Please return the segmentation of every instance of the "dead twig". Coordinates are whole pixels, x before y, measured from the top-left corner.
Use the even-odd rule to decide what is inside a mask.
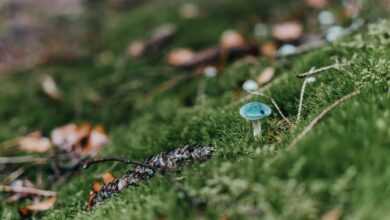
[[[340,70],[341,67],[347,66],[351,64],[352,63],[346,62],[342,63],[336,62],[337,63],[327,66],[316,69],[317,68],[313,67],[307,72],[297,75],[298,78],[304,78],[316,75],[328,70],[333,69]]]
[[[337,100],[332,104],[327,107],[317,116],[310,122],[308,126],[306,126],[302,132],[297,136],[295,137],[293,141],[289,144],[288,149],[293,148],[306,134],[314,128],[323,117],[335,108],[346,101],[359,94],[360,94],[360,91],[358,90],[346,95],[341,98]]]
[[[20,193],[24,193],[34,195],[36,195],[48,197],[56,196],[57,193],[53,191],[50,191],[38,189],[30,187],[17,186],[1,185],[0,186],[0,191],[3,192]]]
[[[300,96],[300,100],[299,103],[297,116],[296,123],[298,123],[300,119],[303,105],[303,102],[305,89],[308,83],[311,83],[315,81],[315,78],[313,77],[307,77],[304,81],[302,85]],[[315,68],[313,67],[311,70],[312,70]]]

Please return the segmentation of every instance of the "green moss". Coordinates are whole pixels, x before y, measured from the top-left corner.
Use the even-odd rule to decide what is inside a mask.
[[[147,99],[146,95],[163,82],[178,75],[189,73],[164,66],[162,56],[138,61],[129,61],[124,69],[119,71],[114,68],[116,57],[133,37],[143,37],[147,33],[133,27],[143,26],[147,30],[165,21],[179,23],[179,40],[170,47],[181,46],[203,47],[217,41],[221,31],[232,26],[240,29],[240,12],[245,11],[249,18],[264,3],[240,4],[235,1],[226,1],[224,13],[217,10],[221,3],[213,3],[208,10],[210,17],[190,21],[178,19],[174,5],[167,4],[161,14],[152,13],[161,6],[146,5],[137,10],[121,16],[105,35],[108,49],[104,53],[113,55],[114,59],[103,65],[96,62],[102,55],[97,54],[95,58],[71,65],[41,66],[34,75],[27,72],[5,77],[0,81],[0,140],[5,140],[40,128],[47,133],[55,127],[74,121],[89,121],[102,124],[108,128],[112,141],[103,151],[101,155],[120,155],[139,160],[157,152],[190,143],[213,144],[217,149],[214,158],[206,163],[186,168],[180,173],[157,177],[145,184],[125,191],[89,212],[84,211],[87,197],[93,180],[106,170],[112,170],[116,176],[122,175],[127,167],[103,165],[79,173],[65,184],[54,189],[60,191],[55,209],[38,216],[47,219],[154,219],[158,218],[177,219],[195,219],[203,216],[212,220],[225,215],[233,219],[318,219],[322,214],[334,208],[340,208],[345,219],[383,219],[389,216],[390,192],[387,186],[390,176],[388,153],[390,144],[390,105],[389,84],[390,48],[388,42],[388,21],[378,22],[350,38],[305,55],[288,60],[275,67],[278,77],[265,92],[274,98],[291,121],[295,120],[302,81],[294,76],[308,70],[313,66],[319,67],[331,64],[337,58],[351,60],[351,65],[339,70],[328,71],[318,76],[316,82],[307,86],[303,110],[303,120],[289,130],[276,112],[264,122],[265,134],[261,141],[253,140],[249,124],[239,116],[238,111],[244,94],[239,92],[243,80],[255,77],[266,66],[273,64],[261,59],[257,65],[238,62],[227,67],[219,77],[211,79],[196,78],[182,82],[152,99]],[[328,105],[356,89],[361,89],[361,94],[334,110],[292,150],[285,149],[294,137],[317,115]],[[60,102],[51,101],[39,89],[39,75],[47,72],[55,78],[64,94],[64,100]],[[2,219],[18,218],[15,209],[1,202],[0,211]],[[205,83],[206,101],[201,105],[196,104],[198,85],[201,81]],[[271,104],[268,100],[258,97],[250,98]],[[204,31],[195,31],[203,27],[211,27]]]

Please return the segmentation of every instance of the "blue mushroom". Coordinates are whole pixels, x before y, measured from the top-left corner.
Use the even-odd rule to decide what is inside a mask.
[[[271,108],[267,105],[263,103],[259,102],[251,102],[244,105],[240,108],[240,115],[244,118],[252,123],[253,129],[253,134],[255,138],[260,138],[261,136],[261,120],[264,118],[269,116],[272,112]]]

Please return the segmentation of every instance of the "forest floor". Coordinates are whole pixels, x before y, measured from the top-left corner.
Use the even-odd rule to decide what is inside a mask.
[[[228,29],[235,29],[249,37],[258,14],[266,17],[277,11],[294,10],[294,2],[287,6],[284,0],[266,3],[232,1],[198,2],[203,16],[186,20],[179,15],[177,4],[155,1],[107,19],[100,44],[105,48],[97,53],[72,63],[58,63],[41,65],[31,70],[0,76],[0,143],[36,130],[46,134],[64,124],[85,122],[104,126],[111,140],[98,156],[119,156],[138,161],[160,152],[189,144],[211,145],[216,149],[209,161],[187,165],[178,172],[159,174],[146,183],[127,189],[89,210],[85,209],[92,182],[108,171],[119,178],[131,167],[119,164],[100,164],[85,170],[78,171],[62,184],[45,187],[58,193],[54,208],[34,217],[45,219],[257,219],[384,219],[390,218],[390,144],[390,20],[380,19],[377,10],[369,9],[361,15],[366,22],[359,30],[341,39],[304,54],[276,59],[261,57],[239,59],[223,65],[216,76],[211,77],[166,65],[165,54],[170,50],[181,47],[199,49],[218,44],[221,33]],[[123,59],[129,40],[148,37],[155,27],[165,23],[176,24],[177,33],[172,43],[158,53],[138,59]],[[263,121],[263,135],[259,140],[253,137],[250,123],[239,115],[240,106],[251,101],[260,101],[269,105],[274,112]],[[267,68],[273,68],[276,76],[260,89],[265,96],[248,95],[242,88],[242,83],[249,79],[255,80]],[[306,85],[300,121],[297,117],[302,85],[305,79],[297,78],[298,74],[330,65],[334,66],[315,75],[315,81]],[[53,100],[42,91],[41,78],[48,74],[55,80],[62,93],[62,100]],[[19,215],[15,206],[2,200],[0,206],[0,219],[17,219]],[[27,175],[48,170],[47,166],[25,167]],[[268,97],[272,97],[287,119],[282,118]]]

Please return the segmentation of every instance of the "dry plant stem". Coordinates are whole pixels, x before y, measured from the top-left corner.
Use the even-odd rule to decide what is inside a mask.
[[[265,97],[269,99],[270,99],[271,102],[277,110],[281,117],[291,126],[293,125],[290,121],[283,113],[279,107],[274,99],[270,96],[268,96],[260,92],[254,91],[256,92],[251,92],[251,94]]]
[[[328,70],[333,69],[339,70],[342,67],[350,65],[351,63],[348,62],[342,63],[335,62],[337,63],[328,66],[322,67],[318,69],[313,68],[308,71],[308,72],[297,75],[298,78],[305,78],[307,77],[316,75]]]
[[[47,162],[48,160],[48,158],[37,157],[29,156],[18,156],[14,157],[0,157],[0,164],[13,164],[26,163],[30,163],[43,164]]]
[[[111,162],[120,162],[126,164],[136,165],[139,166],[143,166],[147,168],[153,169],[153,168],[143,163],[135,161],[133,161],[121,158],[113,157],[108,157],[110,158],[106,158],[94,160],[88,161],[83,164],[83,168],[86,169],[90,167],[91,165],[95,165],[100,163]]]
[[[332,104],[327,107],[317,116],[311,121],[309,125],[305,127],[303,131],[297,136],[295,137],[293,141],[289,144],[288,149],[293,148],[306,134],[314,128],[323,117],[335,108],[346,101],[359,94],[360,94],[360,91],[358,90],[346,95],[341,98],[337,100]]]
[[[303,101],[305,89],[307,85],[308,81],[307,77],[304,82],[301,89],[300,98],[298,109],[297,117],[296,122],[297,124],[300,120],[302,110],[303,102]],[[311,70],[311,71],[314,70],[314,66]]]
[[[0,185],[0,191],[3,192],[22,193],[24,193],[36,195],[43,196],[47,197],[56,196],[57,193],[53,191],[42,190],[30,187],[14,186],[4,185]]]

